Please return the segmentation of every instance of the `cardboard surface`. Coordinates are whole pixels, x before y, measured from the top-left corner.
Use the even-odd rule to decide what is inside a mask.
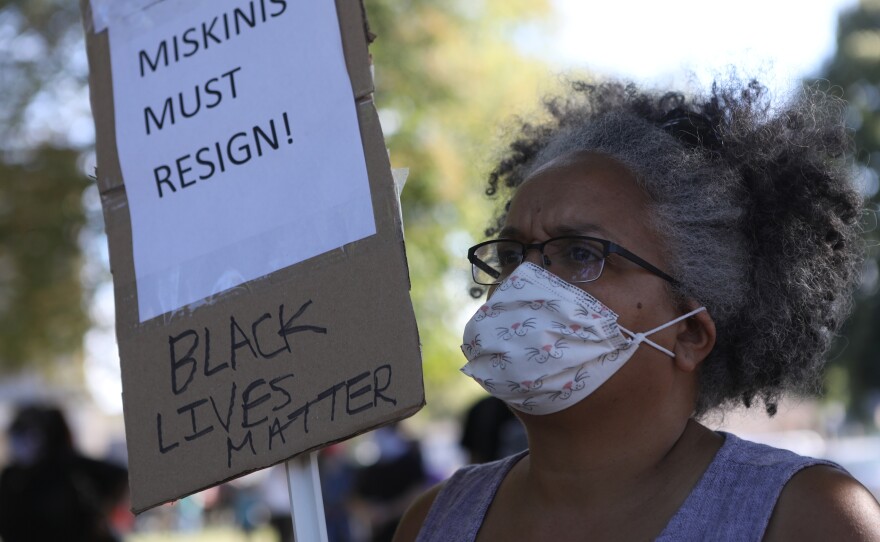
[[[362,6],[355,0],[336,0],[352,101],[355,105],[377,233],[141,323],[135,273],[129,184],[141,180],[123,178],[118,150],[109,31],[94,33],[88,21],[92,6],[82,0],[90,68],[91,96],[97,131],[98,177],[108,234],[117,310],[117,335],[122,366],[123,392],[133,510],[138,512],[415,413],[424,403],[418,336],[408,292],[409,285],[397,197],[371,91]],[[216,4],[244,8],[261,0],[224,1]],[[308,21],[289,21],[291,34]],[[297,163],[291,162],[278,175],[297,171]]]

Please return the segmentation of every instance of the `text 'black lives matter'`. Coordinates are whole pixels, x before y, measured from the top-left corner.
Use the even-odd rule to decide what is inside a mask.
[[[292,353],[290,335],[303,332],[328,334],[326,327],[304,323],[301,319],[312,302],[307,300],[290,318],[285,317],[284,304],[280,305],[277,312],[277,332],[273,326],[274,314],[267,312],[244,326],[234,317],[230,317],[227,354],[222,363],[211,362],[211,332],[206,327],[202,336],[195,330],[189,329],[169,337],[170,377],[171,390],[179,402],[165,411],[156,413],[156,443],[159,453],[164,455],[220,430],[224,433],[228,468],[232,468],[234,454],[247,451],[256,456],[260,450],[269,451],[296,435],[309,434],[310,413],[317,423],[336,423],[339,418],[356,416],[371,409],[398,405],[392,389],[393,371],[391,364],[382,363],[369,370],[337,380],[317,394],[310,393],[305,396],[296,392],[296,375],[290,369],[289,359],[281,359],[282,365],[267,366],[262,376],[243,384],[232,379],[223,393],[217,394],[218,386],[211,386],[214,392],[194,397],[189,391],[196,377],[209,379],[224,371],[236,371],[242,361],[239,352],[249,359],[270,360],[285,353]],[[170,417],[182,418],[175,426],[186,425],[188,430],[169,433],[165,423]],[[199,361],[196,356],[202,344],[202,370],[198,371]]]

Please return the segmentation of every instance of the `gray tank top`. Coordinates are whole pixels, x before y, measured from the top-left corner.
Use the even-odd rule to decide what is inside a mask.
[[[731,434],[722,432],[725,441],[693,490],[656,540],[665,542],[700,541],[761,541],[782,488],[795,473],[807,467],[817,465],[840,467],[831,462],[800,456],[791,452],[743,440]],[[437,496],[415,542],[474,542],[489,507],[503,479],[515,464],[529,452],[526,451],[492,463],[463,467],[452,476]]]

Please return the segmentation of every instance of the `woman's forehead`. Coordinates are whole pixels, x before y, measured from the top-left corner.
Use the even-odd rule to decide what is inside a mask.
[[[518,233],[515,237],[537,237],[575,234],[600,236],[622,244],[641,244],[645,238],[654,238],[654,233],[649,226],[646,214],[648,198],[632,173],[619,162],[607,156],[594,153],[579,153],[558,158],[537,169],[517,190],[513,197],[503,232]]]
[[[582,214],[589,209],[621,205],[631,210],[644,207],[648,201],[647,195],[637,182],[635,177],[626,166],[608,156],[594,153],[580,153],[562,156],[547,163],[535,170],[515,191],[511,204],[511,211],[525,211],[531,214],[546,214],[548,205],[552,207],[551,217],[567,211],[583,222],[591,223],[592,217]]]

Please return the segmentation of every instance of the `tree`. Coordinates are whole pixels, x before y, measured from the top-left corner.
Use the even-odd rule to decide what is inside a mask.
[[[476,393],[456,370],[465,362],[459,349],[463,322],[475,308],[468,295],[470,280],[465,258],[466,248],[479,240],[494,210],[483,194],[485,173],[490,165],[489,151],[498,144],[502,122],[512,114],[537,105],[538,81],[546,79],[546,66],[518,50],[512,38],[521,24],[537,20],[548,13],[548,3],[522,0],[477,0],[468,2],[447,0],[366,0],[366,9],[371,31],[378,37],[370,47],[375,64],[376,98],[393,167],[409,167],[411,174],[402,195],[405,234],[412,287],[412,295],[420,331],[430,409],[437,413],[456,411]]]
[[[874,0],[862,0],[859,4],[842,13],[839,18],[836,53],[823,69],[823,78],[842,89],[843,97],[848,101],[847,122],[853,130],[857,151],[857,163],[863,192],[868,198],[873,210],[865,215],[864,222],[870,246],[876,247],[880,234],[877,228],[878,178],[880,171],[880,3]],[[878,253],[870,248],[862,286],[857,294],[856,309],[844,331],[844,347],[833,363],[832,370],[844,382],[836,385],[839,393],[848,395],[851,410],[859,417],[869,418],[880,404],[880,338],[876,331],[876,322],[880,321],[880,298],[876,295],[878,291]]]
[[[79,351],[88,322],[84,308],[84,291],[80,275],[79,233],[85,222],[82,194],[89,181],[77,171],[77,151],[47,147],[38,150],[21,163],[0,163],[0,176],[5,180],[0,186],[0,202],[4,202],[0,211],[0,358],[4,369],[18,369],[26,365],[45,365],[51,360]]]
[[[0,0],[0,87],[3,91],[0,113],[0,150],[7,151],[19,149],[34,150],[46,143],[59,147],[68,147],[75,143],[71,140],[70,123],[75,116],[86,119],[76,107],[88,104],[80,99],[85,96],[87,72],[82,26],[77,2],[66,0]],[[88,144],[89,131],[82,142]]]
[[[69,136],[67,121],[76,113],[62,106],[72,93],[85,93],[85,73],[73,58],[82,50],[82,33],[76,3],[45,0],[14,2],[0,0],[0,85],[4,89],[0,114],[0,243],[0,371],[16,370],[27,366],[50,367],[50,362],[76,354],[81,348],[83,333],[88,329],[87,290],[80,278],[81,265],[80,236],[87,219],[82,203],[83,192],[89,183],[78,164],[80,151]]]

